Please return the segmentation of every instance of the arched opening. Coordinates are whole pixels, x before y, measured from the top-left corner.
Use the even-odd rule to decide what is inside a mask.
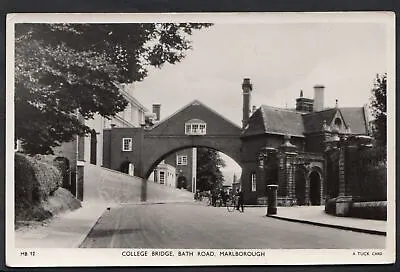
[[[159,169],[167,169],[175,178],[174,188],[185,189],[190,192],[201,192],[204,194],[209,194],[213,191],[220,191],[231,192],[235,188],[239,188],[242,170],[239,164],[232,158],[228,155],[216,149],[205,146],[186,146],[173,150],[163,155],[154,162],[149,170],[145,172],[151,174],[146,177],[150,181],[161,183],[154,173],[161,171]],[[218,166],[210,163],[212,161],[224,162]]]
[[[178,176],[177,181],[177,188],[180,189],[187,189],[187,179],[186,177],[181,175],[182,176]]]
[[[321,179],[320,174],[316,170],[312,171],[309,177],[310,179],[310,197],[311,205],[320,205],[321,203],[320,195],[321,185]]]
[[[334,121],[334,124],[336,128],[340,131],[340,130],[342,126],[342,122],[340,118],[336,118]]]
[[[133,176],[134,174],[134,165],[129,161],[123,161],[125,162],[121,163],[120,168],[120,172]]]
[[[300,168],[296,170],[295,175],[295,192],[297,201],[297,205],[303,205],[307,204],[306,201],[305,196],[306,198],[306,172],[304,168]]]

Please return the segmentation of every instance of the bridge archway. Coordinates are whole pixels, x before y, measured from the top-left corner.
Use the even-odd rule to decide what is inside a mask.
[[[141,175],[144,179],[149,177],[153,168],[165,157],[179,150],[195,147],[204,147],[213,149],[221,152],[230,157],[241,166],[241,128],[213,110],[209,108],[200,102],[195,100],[164,120],[156,124],[149,129],[144,131],[142,147],[141,162]]]
[[[155,152],[151,154],[147,160],[148,163],[146,163],[146,158],[144,165],[144,178],[147,180],[152,173],[154,169],[162,160],[171,155],[179,151],[187,149],[196,147],[197,149],[202,147],[212,149],[220,152],[225,154],[230,157],[241,167],[242,167],[240,159],[240,145],[237,150],[227,150],[220,148],[214,147],[219,144],[216,142],[213,147],[208,145],[185,145],[168,150],[163,144],[164,148],[160,148],[159,152]]]

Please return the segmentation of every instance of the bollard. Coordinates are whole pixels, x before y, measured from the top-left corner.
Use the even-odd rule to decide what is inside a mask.
[[[267,209],[267,215],[273,215],[277,214],[277,191],[278,185],[267,185],[268,206]]]

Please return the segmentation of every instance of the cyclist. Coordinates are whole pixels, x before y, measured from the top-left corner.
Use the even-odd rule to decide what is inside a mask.
[[[241,190],[237,189],[236,196],[238,200],[237,201],[237,206],[236,208],[238,211],[240,207],[241,209],[241,211],[244,212],[243,193]]]
[[[223,205],[224,206],[226,206],[227,199],[227,195],[225,191],[222,189],[221,189],[220,193]]]

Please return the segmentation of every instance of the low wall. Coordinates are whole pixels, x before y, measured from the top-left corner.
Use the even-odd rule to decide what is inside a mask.
[[[387,220],[387,201],[370,201],[366,202],[354,201],[349,202],[349,208],[346,214],[340,216],[356,217],[359,218],[377,220]],[[329,214],[337,216],[338,215],[337,204],[337,198],[333,198],[326,201],[325,206],[325,212]]]
[[[110,203],[118,204],[119,203],[137,203],[141,202],[141,188],[143,179],[138,177],[131,176],[117,171],[90,164],[85,164],[84,169],[84,182],[83,201]],[[193,201],[193,194],[185,190],[182,190],[158,184],[151,181],[147,181],[147,202],[182,202]]]

